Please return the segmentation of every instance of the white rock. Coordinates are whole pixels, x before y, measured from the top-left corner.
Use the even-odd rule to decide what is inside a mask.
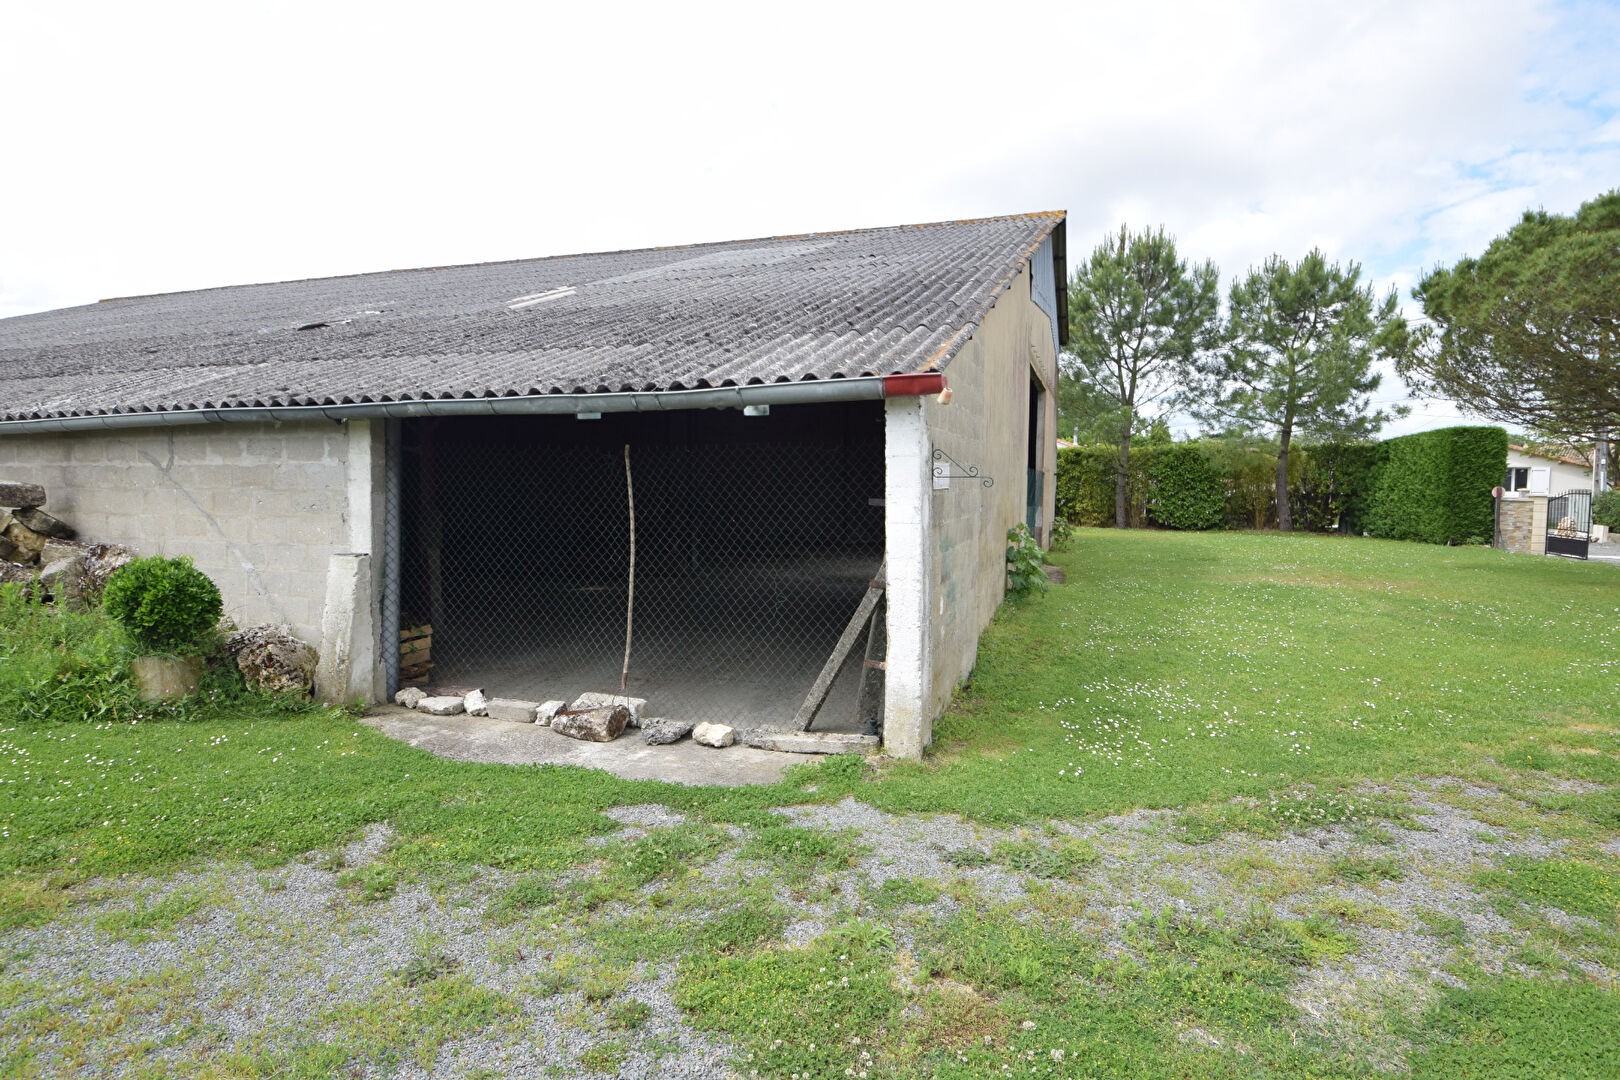
[[[414,708],[420,711],[433,715],[445,716],[460,714],[465,711],[465,698],[460,696],[423,697]]]
[[[488,700],[481,689],[473,689],[464,696],[464,705],[466,713],[473,716],[488,716]]]
[[[551,700],[542,703],[537,707],[534,722],[548,727],[557,714],[568,707],[567,702],[559,700]]]
[[[693,729],[691,735],[692,740],[699,744],[716,748],[723,748],[732,745],[735,741],[735,730],[727,725],[705,722],[696,725]]]
[[[638,728],[647,706],[647,700],[620,694],[608,694],[593,692],[580,694],[567,708],[571,711],[577,711],[619,705],[629,708],[630,716],[629,727]]]
[[[395,704],[414,709],[427,697],[426,693],[418,687],[411,686],[400,689],[394,696]]]

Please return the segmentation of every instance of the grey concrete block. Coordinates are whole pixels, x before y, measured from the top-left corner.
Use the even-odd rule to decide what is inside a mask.
[[[438,716],[458,715],[465,712],[465,699],[461,696],[423,697],[414,707],[419,711]]]
[[[519,723],[534,723],[539,706],[537,702],[495,697],[487,700],[487,714],[490,718]]]
[[[843,733],[799,732],[781,732],[763,731],[754,733],[745,740],[746,745],[756,748],[788,753],[813,754],[865,753],[878,747],[879,739],[874,735]]]
[[[568,708],[568,703],[560,700],[549,700],[539,705],[536,710],[535,722],[544,725],[549,725],[561,710]]]
[[[428,695],[418,687],[405,687],[398,691],[394,697],[395,703],[404,707],[415,709]]]

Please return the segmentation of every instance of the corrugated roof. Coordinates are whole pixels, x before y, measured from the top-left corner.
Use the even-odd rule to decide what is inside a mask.
[[[674,390],[915,372],[944,368],[1064,215],[1053,213],[260,284],[124,299],[0,320],[0,420],[259,406],[298,406],[520,395]]]

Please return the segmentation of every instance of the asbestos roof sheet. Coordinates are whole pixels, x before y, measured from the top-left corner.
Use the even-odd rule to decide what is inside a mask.
[[[238,286],[124,299],[0,320],[0,420],[259,406],[329,405],[430,399],[675,390],[942,370],[1064,215],[1052,213]]]

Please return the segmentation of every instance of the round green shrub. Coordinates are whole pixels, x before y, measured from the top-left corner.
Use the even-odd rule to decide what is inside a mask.
[[[1620,490],[1612,490],[1598,493],[1593,500],[1591,514],[1593,522],[1607,527],[1612,530],[1620,531]]]
[[[102,602],[109,615],[126,629],[139,645],[156,653],[179,653],[198,646],[217,624],[223,608],[219,590],[208,576],[196,569],[189,557],[173,558],[153,557],[134,560],[121,568],[109,579]]]

